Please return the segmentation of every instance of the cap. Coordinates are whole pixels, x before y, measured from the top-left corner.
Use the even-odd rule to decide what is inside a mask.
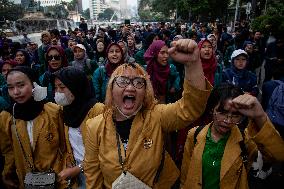
[[[233,52],[231,56],[231,60],[240,55],[244,55],[244,56],[248,57],[248,54],[246,53],[247,52],[241,49],[240,49],[233,51]]]
[[[80,44],[78,44],[74,46],[74,49],[77,47],[85,51],[86,51],[86,47],[85,49],[84,45]]]
[[[176,35],[173,39],[173,40],[178,39],[183,39],[183,36],[181,35]]]

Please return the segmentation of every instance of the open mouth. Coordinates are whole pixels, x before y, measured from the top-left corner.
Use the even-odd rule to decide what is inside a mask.
[[[124,108],[127,109],[132,109],[135,105],[135,101],[136,99],[134,95],[125,95],[123,98]]]

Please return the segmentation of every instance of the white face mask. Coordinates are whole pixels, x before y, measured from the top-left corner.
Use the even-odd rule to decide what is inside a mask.
[[[71,104],[73,100],[72,99],[68,99],[68,98],[65,94],[65,93],[56,92],[55,95],[54,100],[55,98],[55,102],[59,105],[64,106],[70,105]]]
[[[33,97],[35,101],[41,101],[45,99],[47,95],[47,87],[43,87],[39,86],[36,82],[33,82],[33,84],[34,88],[32,89]]]

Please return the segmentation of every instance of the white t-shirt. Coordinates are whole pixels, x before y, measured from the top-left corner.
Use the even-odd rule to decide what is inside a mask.
[[[72,148],[73,149],[73,153],[76,161],[79,162],[83,161],[85,152],[85,148],[84,148],[82,136],[80,126],[79,128],[75,128],[69,127],[69,131],[68,132],[69,136],[69,140]]]

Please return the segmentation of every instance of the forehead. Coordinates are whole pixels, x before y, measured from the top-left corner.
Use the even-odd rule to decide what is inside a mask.
[[[164,46],[160,49],[160,53],[162,51],[167,51],[168,49],[168,47],[166,45]]]
[[[13,71],[7,75],[7,83],[8,85],[14,83],[21,82],[21,81],[23,82],[30,81],[27,75],[21,72],[17,71]]]
[[[205,41],[202,45],[202,47],[205,46],[211,45],[211,43],[207,41]]]
[[[49,55],[52,54],[59,54],[59,52],[55,49],[51,49],[48,53]]]
[[[109,48],[109,51],[115,50],[119,50],[120,52],[120,48],[118,47],[119,46],[113,45]]]
[[[84,50],[78,47],[76,47],[75,46],[74,51],[76,50],[80,52],[84,52]]]
[[[243,59],[246,59],[246,56],[242,55],[240,55],[235,58],[237,59],[241,59],[239,58]]]
[[[54,81],[56,85],[62,85],[63,84],[64,85],[61,80],[56,77],[55,77]]]
[[[16,55],[23,55],[23,52],[22,51],[18,51],[17,50]]]

